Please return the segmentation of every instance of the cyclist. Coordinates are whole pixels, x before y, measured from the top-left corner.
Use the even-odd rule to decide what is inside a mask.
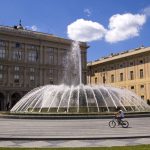
[[[119,125],[121,121],[124,117],[124,113],[120,107],[117,107],[117,113],[116,111],[115,116],[118,122],[118,126]]]

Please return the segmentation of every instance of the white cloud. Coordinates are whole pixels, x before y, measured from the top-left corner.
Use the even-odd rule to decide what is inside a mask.
[[[109,27],[108,25],[109,30],[107,32],[105,36],[105,40],[108,42],[113,43],[120,41],[122,41],[128,39],[132,37],[139,36],[139,33],[140,29],[142,26],[146,21],[146,16],[142,14],[134,14],[136,15],[129,13],[125,13],[127,14],[121,14],[123,15],[117,14],[112,16],[109,20]]]
[[[92,12],[91,13],[90,9],[86,8],[85,10],[84,8],[84,12],[89,18],[91,16]]]
[[[106,29],[99,23],[87,20],[81,19],[79,19],[77,20],[69,25],[68,24],[67,30],[68,36],[70,39],[84,42],[88,42],[101,39],[102,38],[103,38],[106,31]]]
[[[38,27],[35,25],[31,25],[33,26],[27,26],[25,27],[29,30],[36,31],[38,30]]]
[[[143,12],[148,18],[150,15],[150,6],[148,7],[146,7],[143,11]]]
[[[31,26],[31,30],[33,31],[37,31],[38,29],[36,25],[32,25],[34,26]]]
[[[97,22],[94,22],[89,20],[79,19],[69,25],[68,24],[67,31],[68,37],[73,40],[88,42],[101,39],[104,37],[106,42],[110,43],[114,43],[132,38],[133,37],[139,36],[139,34],[140,30],[146,21],[147,17],[145,12],[145,14],[135,14],[128,13],[124,14],[117,14],[110,17],[109,22],[108,29],[105,29],[103,25]],[[149,9],[148,8],[144,11],[147,12],[148,12]]]

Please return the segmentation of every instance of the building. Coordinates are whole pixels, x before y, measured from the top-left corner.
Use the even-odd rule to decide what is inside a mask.
[[[23,96],[29,91],[34,88],[40,86],[47,84],[56,84],[66,83],[63,79],[63,75],[66,71],[67,68],[64,65],[64,61],[66,61],[66,56],[68,52],[71,48],[72,41],[70,40],[54,36],[55,35],[38,32],[28,30],[23,28],[20,22],[19,26],[10,27],[4,26],[0,26],[0,110],[5,110],[10,108]],[[82,64],[82,82],[86,85],[86,49],[89,47],[84,43],[80,43]]]
[[[143,47],[143,46],[138,48],[127,51],[123,51],[123,52],[115,54],[111,54],[110,56],[102,58],[93,62],[89,62],[88,64],[87,71],[87,84],[106,84],[122,88],[126,88],[134,92],[138,95],[143,99],[147,101],[148,104],[150,104],[150,47]]]

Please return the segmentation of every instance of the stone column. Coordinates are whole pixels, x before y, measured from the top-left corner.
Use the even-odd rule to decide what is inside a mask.
[[[135,73],[135,83],[132,85],[135,85],[135,93],[138,95],[140,95],[139,90],[139,83],[138,85],[139,77],[139,67],[138,69],[139,61],[137,57],[135,60],[135,65],[134,69]]]
[[[146,79],[147,81],[150,74],[148,73],[150,72],[149,68],[148,64],[149,66],[149,61],[147,56],[145,57],[144,68],[144,76]]]
[[[7,86],[10,86],[11,80],[11,66],[10,64],[7,68],[7,74],[8,72],[7,81]],[[11,54],[12,56],[11,51],[11,43],[12,42],[8,41],[8,61],[11,61]]]
[[[127,89],[128,81],[128,64],[126,60],[125,65],[126,63],[125,70],[125,86]]]
[[[11,105],[11,101],[10,92],[8,90],[6,93],[6,101],[4,101],[4,108],[5,106],[4,110],[8,111],[9,110]]]
[[[114,77],[115,75],[114,79],[114,83],[117,83],[114,85],[117,85],[118,80],[117,76],[118,78],[117,69],[118,71],[117,66],[117,64],[114,65],[115,72]]]
[[[45,64],[45,62],[43,58],[45,53],[45,48],[44,45],[43,47],[41,43],[40,48],[40,53],[39,51],[40,55],[40,61],[39,74],[39,79],[40,77],[39,81],[40,85],[43,85],[44,83],[44,72],[43,67]]]
[[[25,44],[24,53],[24,63],[25,61],[24,70],[24,82],[23,80],[24,87],[26,87],[28,83],[27,76],[27,68],[28,70],[27,65],[28,61],[28,57],[27,44]],[[25,86],[25,84],[26,84],[26,85]]]

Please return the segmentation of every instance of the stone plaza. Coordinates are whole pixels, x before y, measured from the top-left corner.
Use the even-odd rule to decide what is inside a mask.
[[[126,118],[130,124],[129,128],[123,128],[119,126],[115,128],[111,128],[107,125],[111,118],[101,119],[18,119],[4,118],[0,117],[0,147],[98,147],[107,146],[105,147],[116,146],[136,145],[143,144],[150,144],[150,133],[149,126],[150,122],[149,117]]]

